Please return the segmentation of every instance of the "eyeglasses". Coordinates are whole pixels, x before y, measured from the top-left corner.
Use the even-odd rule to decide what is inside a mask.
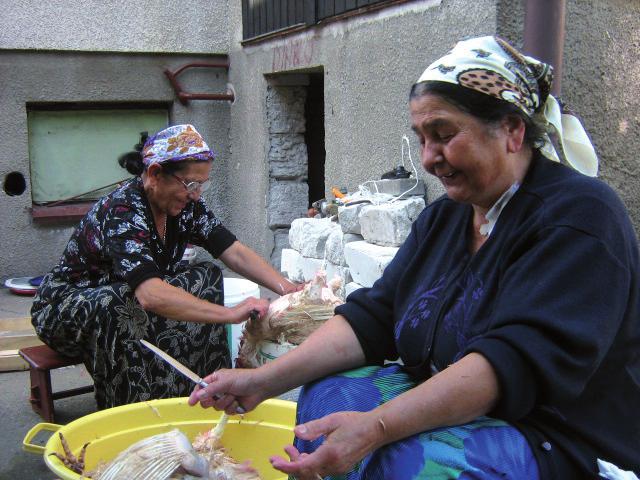
[[[173,177],[182,183],[188,193],[194,193],[196,192],[201,193],[207,190],[211,186],[211,181],[207,180],[203,182],[193,181],[188,183],[173,173],[168,173]]]

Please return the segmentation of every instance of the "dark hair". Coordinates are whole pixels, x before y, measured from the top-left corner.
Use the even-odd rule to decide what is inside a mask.
[[[487,125],[492,126],[496,125],[507,116],[516,116],[522,119],[525,125],[525,134],[524,143],[534,149],[539,149],[544,143],[545,128],[530,117],[512,103],[494,97],[456,84],[436,81],[415,83],[411,89],[409,98],[412,100],[428,94],[432,94],[438,96],[455,107],[479,120]]]
[[[133,175],[138,175],[142,174],[145,168],[142,158],[142,150],[148,137],[148,132],[140,132],[140,142],[134,146],[134,150],[121,155],[118,159],[119,165]]]

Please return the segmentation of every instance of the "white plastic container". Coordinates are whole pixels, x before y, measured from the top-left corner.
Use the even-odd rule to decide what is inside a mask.
[[[289,343],[281,344],[266,340],[258,343],[256,355],[256,366],[260,366],[268,362],[276,359],[296,347],[297,346]]]
[[[251,297],[260,298],[260,290],[258,284],[243,278],[223,278],[224,288],[224,303],[225,307],[232,307],[240,303],[247,298]],[[234,365],[238,354],[239,343],[244,323],[230,325],[230,328],[227,328],[228,336],[228,340],[231,352],[232,365]]]
[[[185,265],[190,265],[194,263],[196,258],[196,251],[194,247],[190,245],[188,245],[185,250],[185,251],[181,260]]]

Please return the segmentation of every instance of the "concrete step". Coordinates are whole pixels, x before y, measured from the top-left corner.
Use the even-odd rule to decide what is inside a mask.
[[[30,330],[0,332],[0,351],[9,350],[17,350],[26,347],[43,344],[38,338],[34,330]]]
[[[17,350],[4,350],[0,352],[0,372],[8,372],[13,371],[28,370],[29,366],[19,355]]]
[[[22,317],[8,317],[0,318],[0,333],[7,331],[24,330],[32,329],[31,318],[27,316]]]
[[[18,350],[24,347],[39,345],[43,343],[37,337],[32,325],[30,317],[16,317],[14,318],[0,318],[0,372],[20,370],[24,370],[28,369],[28,364],[18,355]]]

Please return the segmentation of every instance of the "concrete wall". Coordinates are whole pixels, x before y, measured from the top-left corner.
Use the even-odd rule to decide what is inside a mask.
[[[252,236],[253,246],[268,257],[273,245],[273,235],[265,228],[256,229],[256,225],[266,225],[266,201],[268,182],[266,114],[265,107],[268,76],[322,69],[324,73],[326,170],[325,175],[327,193],[334,185],[345,186],[351,191],[366,180],[379,179],[381,174],[401,163],[402,136],[407,135],[411,141],[413,159],[420,175],[428,184],[429,197],[433,199],[443,191],[439,185],[422,173],[418,156],[418,145],[410,128],[407,105],[409,89],[429,63],[452,46],[455,40],[464,36],[495,33],[496,27],[496,6],[494,1],[429,0],[412,2],[317,27],[295,34],[241,47],[241,29],[231,29],[230,54],[231,62],[230,79],[237,91],[237,101],[231,108],[231,137],[233,169],[228,173],[231,191],[245,192],[251,199],[247,210],[247,200],[239,196],[228,200],[232,229],[243,237]],[[230,23],[237,25],[241,20],[240,4],[230,5]],[[407,168],[411,168],[405,156]]]
[[[640,80],[640,2],[621,0],[568,1],[562,95],[581,117],[592,140],[600,159],[600,177],[615,189],[625,202],[637,231],[640,231],[640,97],[638,87]]]
[[[640,82],[640,3],[623,0],[566,0],[565,37],[561,98],[570,106],[581,119],[592,141],[600,160],[599,177],[615,189],[625,203],[637,231],[640,231],[640,164],[638,160],[640,149],[640,97],[637,93],[637,86]],[[524,25],[525,0],[499,0],[499,34],[521,49]]]
[[[207,195],[214,210],[226,222],[227,217],[221,197],[226,189],[224,171],[229,161],[228,129],[229,123],[229,104],[225,102],[193,102],[186,107],[174,100],[174,93],[163,73],[164,68],[175,69],[186,63],[211,60],[210,56],[185,56],[106,54],[65,52],[37,53],[0,51],[0,110],[3,114],[0,118],[0,179],[4,179],[9,172],[21,172],[27,180],[27,189],[21,196],[10,196],[0,190],[0,216],[3,225],[0,231],[0,277],[24,276],[40,274],[49,270],[58,259],[77,221],[34,221],[29,210],[31,206],[27,126],[27,103],[32,102],[165,102],[169,107],[170,123],[194,123],[218,154],[213,170],[214,188]],[[179,77],[189,91],[225,91],[227,81],[225,70],[196,69],[185,73]],[[113,152],[113,162],[123,152]]]
[[[268,79],[273,75],[322,69],[324,73],[326,169],[326,193],[334,185],[345,186],[352,190],[364,181],[375,178],[401,162],[401,138],[405,133],[410,138],[413,158],[419,171],[418,146],[409,128],[407,97],[410,87],[426,66],[461,38],[486,34],[498,34],[521,48],[524,28],[525,0],[474,1],[456,0],[428,0],[411,2],[377,12],[330,23],[287,36],[241,46],[241,29],[231,29],[230,56],[232,60],[231,79],[237,90],[238,100],[231,110],[231,140],[234,168],[229,177],[230,189],[245,192],[253,198],[249,213],[244,200],[229,205],[233,228],[245,236],[252,230],[254,246],[268,256],[272,245],[271,233],[264,229],[255,230],[255,224],[264,224],[268,173],[266,162],[265,98]],[[640,41],[640,3],[621,0],[567,0],[565,59],[563,81],[563,97],[583,119],[600,157],[602,178],[616,189],[628,207],[636,228],[640,228],[639,169],[636,157],[640,141],[638,115],[640,99],[634,90],[640,79],[640,63],[637,52]],[[441,185],[420,172],[427,184],[429,201],[442,193]],[[240,6],[230,4],[230,21],[236,26],[241,20]]]
[[[222,154],[214,167],[214,188],[210,204],[240,239],[268,258],[273,248],[273,233],[268,227],[269,168],[266,99],[268,83],[289,73],[323,72],[325,105],[326,191],[335,185],[352,189],[401,163],[402,135],[410,137],[413,159],[428,188],[429,201],[443,192],[439,184],[420,171],[417,144],[409,128],[407,93],[424,68],[461,38],[496,33],[522,47],[525,0],[417,0],[260,42],[242,45],[241,2],[215,1],[175,2],[160,9],[124,1],[110,2],[46,2],[0,0],[4,15],[0,21],[0,129],[3,154],[0,158],[0,179],[10,171],[28,172],[25,103],[32,101],[172,101],[172,121],[191,121]],[[567,0],[563,96],[583,119],[601,158],[601,177],[618,191],[630,210],[636,228],[640,228],[639,171],[636,156],[640,142],[639,99],[635,91],[640,79],[640,64],[637,53],[640,42],[640,3],[623,0]],[[30,275],[45,271],[58,257],[70,233],[71,225],[35,225],[26,210],[29,205],[29,191],[17,198],[0,193],[0,218],[4,219],[0,237],[0,276]],[[180,66],[188,61],[208,59],[191,53],[228,52],[231,63],[229,74],[206,71],[184,73],[190,91],[221,91],[229,80],[237,93],[236,103],[194,102],[186,108],[177,103],[162,70],[165,65]],[[6,246],[30,253],[29,270],[24,270],[24,261]],[[174,52],[182,55],[161,55],[157,52]]]
[[[222,198],[226,188],[226,173],[229,162],[229,102],[193,101],[187,107],[179,103],[163,71],[166,67],[174,70],[187,63],[216,61],[213,54],[229,52],[228,1],[224,0],[179,2],[146,2],[83,0],[55,0],[48,2],[32,0],[0,1],[0,103],[0,146],[0,181],[10,172],[20,172],[26,177],[27,189],[21,196],[10,196],[0,190],[0,216],[3,225],[0,231],[0,278],[41,274],[49,270],[58,259],[77,221],[34,221],[29,211],[31,205],[27,125],[27,104],[31,102],[162,102],[167,104],[171,123],[193,123],[219,155],[213,169],[214,186],[206,195],[216,214],[225,222],[228,218]],[[181,74],[179,80],[188,92],[224,93],[228,82],[227,71],[217,69],[192,69]],[[122,152],[113,152],[114,163]]]
[[[227,0],[160,1],[156,0],[137,1],[123,0],[0,0],[0,49],[103,51],[115,52],[226,53],[228,48]]]

